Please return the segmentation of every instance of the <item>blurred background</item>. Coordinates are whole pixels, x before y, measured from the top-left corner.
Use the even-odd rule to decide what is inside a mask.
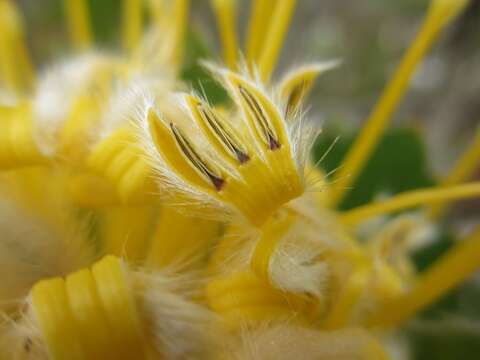
[[[418,29],[428,5],[429,0],[300,0],[281,59],[277,76],[297,64],[321,60],[342,59],[341,67],[322,76],[315,86],[309,101],[309,117],[323,124],[325,131],[315,147],[316,154],[322,154],[338,134],[342,138],[325,161],[326,170],[336,167],[378,98],[383,88]],[[395,193],[432,184],[449,169],[474,136],[480,121],[480,1],[473,0],[467,10],[442,36],[415,75],[409,91],[395,115],[394,126],[386,135],[351,193],[341,206],[346,209],[369,201],[383,192]],[[480,352],[480,277],[478,275],[407,325],[401,337],[412,346],[411,356],[418,359],[478,359]],[[41,68],[69,54],[68,36],[62,13],[62,0],[18,0],[25,13],[30,48],[37,66]],[[187,40],[187,56],[183,71],[183,78],[198,87],[200,81],[210,95],[220,101],[225,100],[220,89],[198,66],[197,61],[202,58],[219,58],[218,40],[213,16],[207,0],[192,0],[192,19]],[[464,231],[479,220],[480,203],[473,201],[455,206],[435,242],[415,255],[420,271],[455,241],[455,234]],[[119,47],[120,0],[90,0],[96,41],[103,49],[116,52]],[[244,28],[249,9],[249,0],[239,0],[239,30]]]

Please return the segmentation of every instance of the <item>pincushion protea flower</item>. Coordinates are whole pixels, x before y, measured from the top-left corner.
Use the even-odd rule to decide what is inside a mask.
[[[409,249],[418,242],[418,233],[434,224],[450,201],[480,195],[479,183],[463,183],[471,174],[478,159],[479,141],[474,142],[440,187],[405,193],[341,213],[336,207],[370,155],[406,89],[411,75],[442,29],[469,4],[467,0],[432,0],[424,25],[333,180],[314,165],[308,156],[315,132],[301,107],[316,77],[338,64],[331,61],[296,68],[277,83],[271,79],[296,1],[254,0],[246,38],[245,60],[240,62],[236,26],[236,0],[213,0],[211,4],[218,22],[226,66],[205,65],[225,88],[232,102],[221,108],[210,103],[207,94],[192,93],[179,76],[189,3],[185,0],[152,0],[147,4],[152,18],[149,31],[142,35],[142,0],[123,0],[123,54],[103,54],[93,47],[87,4],[85,0],[64,0],[72,42],[79,54],[35,78],[24,46],[22,22],[12,1],[0,0],[1,41],[0,76],[2,87],[0,153],[2,206],[0,268],[9,280],[0,285],[0,308],[3,320],[0,327],[0,358],[15,359],[187,359],[388,358],[388,351],[382,343],[382,330],[397,327],[479,268],[480,236],[478,229],[419,276],[409,256]],[[425,207],[427,215],[401,215],[383,224],[366,243],[358,241],[355,227],[369,218],[419,206]]]

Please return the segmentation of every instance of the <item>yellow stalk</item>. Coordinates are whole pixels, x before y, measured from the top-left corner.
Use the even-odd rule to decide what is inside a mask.
[[[407,320],[411,317],[458,285],[480,268],[480,227],[478,227],[473,234],[457,244],[454,248],[449,251],[420,276],[413,288],[404,295],[387,304],[376,312],[369,320],[369,325],[387,327],[396,326]]]
[[[225,63],[231,69],[235,70],[237,65],[237,56],[239,48],[238,44],[236,26],[236,7],[237,3],[236,0],[211,0],[212,7],[216,16],[217,24],[223,49],[223,55]]]
[[[476,135],[472,143],[462,155],[448,175],[445,178],[440,185],[449,186],[461,183],[461,182],[469,179],[473,173],[480,165],[480,131],[477,131]],[[444,204],[440,203],[431,208],[431,215],[433,218],[437,218],[441,216],[445,208]]]
[[[346,190],[353,184],[381,137],[393,113],[399,104],[418,65],[439,35],[441,29],[449,23],[467,4],[468,0],[432,0],[428,13],[420,30],[401,62],[392,79],[388,84],[357,139],[347,154],[333,181],[336,185],[332,188],[330,199],[333,206],[341,202]]]
[[[261,47],[263,43],[267,28],[269,24],[269,15],[274,7],[274,1],[270,0],[257,0],[251,2],[251,10],[246,39],[246,56],[249,65],[256,63],[260,54]]]
[[[14,92],[21,93],[30,90],[33,84],[34,78],[34,72],[31,60],[25,43],[24,32],[24,26],[19,11],[13,2],[8,0],[0,0],[0,82],[4,83],[8,89]]]
[[[178,70],[182,64],[183,60],[184,48],[184,41],[186,33],[188,26],[188,19],[190,3],[190,0],[175,0],[172,12],[173,22],[173,34],[171,46],[171,56],[170,60],[172,65],[174,65]]]
[[[160,25],[164,19],[164,16],[166,12],[164,1],[165,0],[149,0],[148,3],[148,9],[150,14],[152,18],[155,22],[156,24]]]
[[[268,81],[275,68],[281,48],[284,42],[294,11],[296,3],[296,0],[279,0],[274,10],[266,36],[263,49],[258,62],[259,74],[264,81]]]
[[[73,45],[77,51],[82,51],[91,47],[92,41],[92,36],[88,4],[86,0],[65,0],[65,9],[68,27]]]
[[[374,216],[382,215],[419,206],[433,204],[443,202],[476,197],[480,197],[480,181],[466,184],[448,187],[444,187],[421,190],[415,190],[397,195],[390,199],[381,202],[365,205],[346,212],[341,217],[341,221],[347,225],[354,225],[367,219]]]
[[[141,36],[143,16],[142,11],[143,9],[142,4],[143,4],[142,0],[123,0],[123,8],[122,12],[123,20],[123,46],[125,51],[129,53],[133,52],[138,44]]]

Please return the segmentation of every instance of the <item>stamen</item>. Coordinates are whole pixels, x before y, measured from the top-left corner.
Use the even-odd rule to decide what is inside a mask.
[[[287,120],[293,119],[301,104],[310,91],[316,78],[321,74],[337,66],[339,61],[328,61],[328,62],[316,64],[304,67],[301,68],[287,75],[281,82],[279,86],[280,90],[280,95],[283,101],[286,105],[285,116]]]
[[[221,190],[225,181],[217,174],[214,171],[205,160],[201,158],[187,138],[184,135],[173,123],[170,123],[170,127],[175,138],[181,150],[193,166],[202,174],[210,180],[215,187],[217,191]]]
[[[419,206],[422,206],[441,202],[472,198],[480,196],[480,182],[466,184],[443,188],[442,187],[423,190],[415,190],[397,195],[388,200],[359,207],[352,210],[348,211],[341,216],[341,221],[347,225],[355,225],[364,220],[370,217],[386,214]]]
[[[140,37],[141,37],[143,17],[143,4],[142,0],[123,0],[123,7],[122,11],[123,23],[123,46],[125,51],[129,53],[133,52],[139,43]]]
[[[262,108],[252,95],[243,87],[239,85],[239,90],[241,95],[248,106],[249,111],[251,116],[255,121],[255,125],[257,129],[263,136],[263,140],[268,146],[270,150],[275,150],[280,148],[281,146],[273,128],[271,127],[269,122],[266,117],[264,110]]]
[[[438,37],[440,30],[450,22],[467,4],[469,0],[433,0],[431,4],[421,29],[408,50],[392,79],[388,84],[358,137],[346,156],[341,167],[334,180],[336,183],[330,194],[330,199],[333,206],[337,205],[342,199],[346,191],[354,182],[375,148],[395,110],[399,104],[418,65]]]
[[[92,37],[89,13],[88,4],[86,0],[65,0],[65,8],[67,23],[73,45],[79,51],[83,51],[91,47],[92,41]]]
[[[477,270],[480,268],[480,228],[477,228],[472,235],[461,241],[457,245],[438,260],[418,278],[416,283],[413,288],[404,295],[387,304],[372,315],[367,324],[371,326],[390,327],[396,326],[407,320],[426,307],[444,295],[453,288],[463,282]]]
[[[176,131],[176,127],[167,126],[162,120],[160,120],[153,110],[150,110],[148,116],[148,122],[151,135],[154,143],[159,153],[167,164],[180,176],[186,181],[191,184],[199,187],[204,191],[212,195],[212,183],[217,193],[222,187],[224,183],[224,176],[220,176],[217,171],[213,170],[210,165],[203,160],[184,137]]]
[[[251,2],[251,12],[249,20],[247,36],[246,37],[246,54],[248,63],[250,66],[257,62],[261,51],[262,44],[264,40],[267,28],[269,24],[271,10],[274,9],[276,1],[271,0],[257,0]]]
[[[241,142],[239,134],[216,112],[206,104],[202,102],[198,99],[192,96],[186,96],[186,101],[191,111],[193,116],[207,137],[219,152],[225,155],[226,159],[235,165],[239,163],[240,165],[244,164],[250,160],[250,157],[246,148]]]
[[[267,82],[275,68],[281,48],[283,44],[294,10],[296,4],[296,0],[279,0],[273,13],[264,43],[264,47],[261,53],[258,66],[259,66],[259,72],[262,79]]]
[[[480,164],[480,130],[477,130],[474,140],[462,155],[453,168],[443,181],[441,183],[442,186],[449,186],[458,184],[469,179]],[[440,217],[443,213],[446,205],[441,203],[431,208],[431,217],[436,218]]]
[[[235,70],[237,65],[237,55],[239,47],[238,44],[236,30],[236,10],[237,0],[211,0],[211,3],[216,16],[217,22],[223,49],[224,61],[230,69]]]

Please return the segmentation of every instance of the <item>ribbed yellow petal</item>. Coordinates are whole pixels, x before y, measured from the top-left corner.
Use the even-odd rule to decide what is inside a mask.
[[[87,360],[111,358],[122,359],[145,359],[145,352],[140,321],[126,271],[118,258],[107,256],[91,268],[70,275],[65,279],[57,278],[41,281],[35,285],[31,293],[33,310],[42,335],[45,339],[48,350],[53,359],[58,360],[74,359],[79,360]]]

